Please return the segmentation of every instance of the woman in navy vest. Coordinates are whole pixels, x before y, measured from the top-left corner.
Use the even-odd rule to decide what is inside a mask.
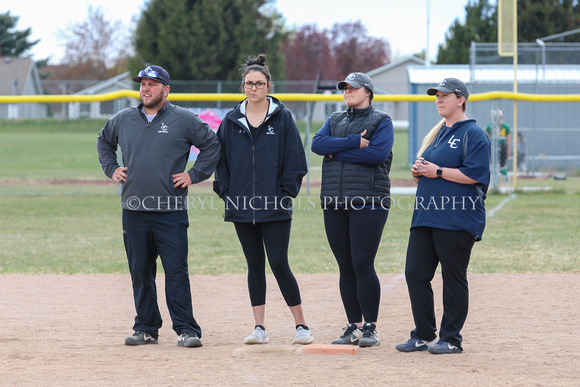
[[[347,106],[346,111],[333,113],[313,138],[312,151],[323,156],[321,198],[327,239],[338,264],[340,274],[339,287],[348,322],[344,334],[331,344],[349,344],[367,347],[379,345],[380,341],[376,326],[378,316],[381,288],[374,266],[375,259],[390,206],[390,185],[389,174],[392,158],[394,131],[391,119],[387,114],[374,108],[372,104],[374,86],[371,77],[358,72],[349,75],[336,86],[340,90],[344,90],[344,99]]]
[[[490,177],[490,142],[484,130],[477,125],[474,119],[468,119],[465,114],[469,92],[464,82],[455,78],[446,78],[437,86],[428,90],[427,94],[436,96],[436,107],[442,119],[426,136],[411,169],[412,176],[418,184],[407,252],[405,273],[415,325],[407,342],[397,345],[396,349],[403,352],[428,351],[435,354],[462,353],[462,337],[460,333],[467,316],[468,308],[468,291],[467,272],[471,251],[475,241],[481,240],[486,218],[484,201]],[[440,262],[443,282],[443,313],[437,342],[433,294],[431,282]]]

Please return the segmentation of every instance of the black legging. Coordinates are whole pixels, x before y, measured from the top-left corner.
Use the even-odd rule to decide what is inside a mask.
[[[473,236],[465,231],[446,230],[428,227],[416,227],[411,229],[408,246],[406,261],[405,273],[415,325],[415,329],[411,333],[411,337],[423,340],[430,341],[436,338],[436,326],[433,293],[431,283],[439,263],[441,263],[441,270],[443,282],[443,313],[440,329],[440,339],[448,342],[461,348],[462,337],[460,333],[468,313],[469,294],[468,290],[467,271],[471,253],[475,240]]]
[[[331,249],[338,263],[340,275],[339,286],[342,300],[349,323],[366,322],[377,322],[380,298],[380,283],[374,267],[375,258],[381,239],[384,226],[388,216],[388,212],[381,209],[372,209],[333,209],[323,210],[326,233]]]
[[[264,222],[255,224],[247,223],[234,223],[236,231],[248,265],[248,287],[252,306],[264,305],[266,300],[265,248],[270,266],[285,300],[288,306],[292,307],[301,304],[301,299],[298,284],[288,264],[288,250],[291,226],[291,220],[284,221]]]

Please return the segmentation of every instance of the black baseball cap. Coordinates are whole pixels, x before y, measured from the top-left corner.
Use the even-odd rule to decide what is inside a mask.
[[[353,87],[358,89],[359,88],[364,87],[374,94],[374,85],[372,79],[367,75],[363,73],[359,72],[355,72],[348,75],[345,80],[338,83],[336,89],[343,90],[347,83],[348,84]]]
[[[462,96],[467,100],[469,96],[469,92],[464,82],[456,78],[446,78],[440,82],[438,86],[428,89],[427,92],[428,95],[436,95],[437,91],[445,93],[456,93],[461,96]]]
[[[167,86],[171,85],[170,84],[170,77],[167,71],[160,66],[155,65],[151,65],[146,68],[138,73],[138,76],[133,78],[134,81],[140,83],[142,78],[146,78],[155,80],[160,82]]]

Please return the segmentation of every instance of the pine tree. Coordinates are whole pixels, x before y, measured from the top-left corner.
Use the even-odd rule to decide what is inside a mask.
[[[0,14],[0,48],[1,56],[12,57],[18,57],[27,52],[31,48],[39,42],[39,40],[29,41],[30,36],[32,32],[31,27],[20,31],[16,30],[16,26],[20,18],[16,16],[11,16],[9,11],[4,14]]]
[[[167,68],[173,79],[186,80],[240,80],[239,69],[247,57],[265,52],[274,80],[283,74],[283,59],[279,57],[281,42],[287,35],[281,15],[272,7],[273,0],[151,0],[140,17],[135,33],[135,47],[137,56],[130,66],[134,72],[146,63],[157,64]]]

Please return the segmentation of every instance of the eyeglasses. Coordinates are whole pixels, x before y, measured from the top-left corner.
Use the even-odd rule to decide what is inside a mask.
[[[243,83],[245,88],[248,89],[252,89],[255,85],[256,89],[262,89],[265,87],[266,83],[264,82],[258,81],[260,82],[249,82],[249,81]]]
[[[138,77],[149,77],[158,78],[158,72],[153,70],[149,68],[148,68],[144,70],[143,70],[138,73]]]

